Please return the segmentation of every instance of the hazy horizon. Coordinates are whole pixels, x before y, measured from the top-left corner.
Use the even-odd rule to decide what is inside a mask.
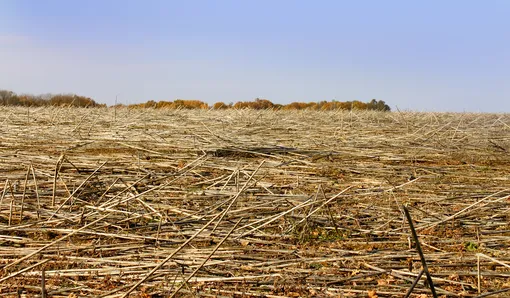
[[[73,93],[94,98],[97,102],[112,105],[117,95],[119,103],[130,104],[154,100],[197,99],[208,103],[246,101],[263,97],[275,103],[305,102],[325,100],[352,101],[384,100],[393,109],[423,111],[510,112],[510,86],[506,83],[510,76],[510,41],[506,38],[510,30],[510,2],[442,1],[417,2],[399,1],[228,1],[126,1],[2,0],[0,6],[0,87],[19,93]]]

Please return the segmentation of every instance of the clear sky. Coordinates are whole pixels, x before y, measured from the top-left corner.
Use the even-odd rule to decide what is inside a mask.
[[[510,1],[432,0],[425,1],[301,0],[213,0],[206,1],[138,0],[0,0],[0,89],[8,89],[20,93],[75,93],[93,98],[98,102],[112,104],[118,94],[119,102],[132,103],[154,100],[196,99],[212,103],[219,101],[230,102],[251,100],[257,97],[266,98],[276,103],[288,103],[293,101],[346,100],[368,101],[373,98],[386,101],[393,109],[427,111],[510,112]]]

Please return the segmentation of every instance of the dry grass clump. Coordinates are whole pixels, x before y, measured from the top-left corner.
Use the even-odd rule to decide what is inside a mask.
[[[0,147],[0,252],[0,297],[41,296],[44,287],[47,297],[250,297],[402,297],[421,271],[421,265],[402,208],[405,203],[411,212],[438,294],[444,296],[473,297],[486,293],[507,296],[510,286],[510,115],[504,114],[414,113],[221,110],[154,110],[53,108],[48,107],[33,109],[0,107],[1,122]],[[411,297],[428,297],[430,291],[423,275]]]

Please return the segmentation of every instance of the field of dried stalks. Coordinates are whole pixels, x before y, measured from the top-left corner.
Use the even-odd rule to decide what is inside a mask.
[[[433,297],[424,275],[416,279],[423,267],[402,208],[409,208],[438,295],[452,297],[509,297],[510,290],[510,114],[379,112],[252,111],[246,110],[211,111],[50,108],[0,108],[0,297],[378,297],[404,297],[414,281],[419,280],[409,297]]]

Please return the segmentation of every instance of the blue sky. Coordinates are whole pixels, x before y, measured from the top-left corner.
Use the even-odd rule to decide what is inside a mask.
[[[265,98],[278,103],[288,103],[293,101],[354,100],[368,101],[373,98],[386,101],[391,107],[403,110],[436,111],[510,112],[510,1],[434,1],[361,0],[355,1],[219,0],[215,1],[127,0],[0,0],[0,88],[22,93],[75,93],[91,97],[99,102],[112,104],[117,94],[120,102],[133,103],[151,100],[197,99],[212,103],[218,101],[231,102]]]

